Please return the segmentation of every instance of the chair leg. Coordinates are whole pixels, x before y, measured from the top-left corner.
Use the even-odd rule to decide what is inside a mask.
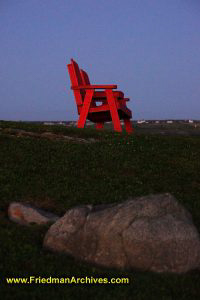
[[[113,94],[113,91],[111,90],[106,90],[106,94],[108,103],[109,105],[111,116],[113,122],[114,128],[115,131],[122,132],[122,128],[119,117],[118,112],[116,105],[115,98]]]
[[[133,131],[132,125],[130,119],[124,119],[124,123],[125,127],[127,133],[131,134]]]
[[[96,124],[96,129],[99,130],[103,129],[104,125],[104,122],[99,122],[97,123]]]
[[[94,91],[92,88],[91,90],[87,90],[86,93],[85,98],[84,100],[82,109],[80,115],[77,126],[79,128],[84,128],[86,120],[88,114],[92,99],[94,92]]]

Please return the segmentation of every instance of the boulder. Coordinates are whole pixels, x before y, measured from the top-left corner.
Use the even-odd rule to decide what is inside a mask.
[[[27,204],[15,202],[14,202],[9,205],[8,211],[8,215],[10,219],[10,220],[23,225],[28,225],[32,223],[41,224],[45,224],[51,222],[56,222],[59,218],[59,217],[53,214]]]
[[[94,206],[90,205],[78,206],[67,211],[65,215],[61,218],[49,228],[44,239],[44,247],[56,252],[62,252],[89,263],[106,267],[125,269],[136,269],[145,271],[183,273],[199,267],[200,259],[200,240],[198,232],[193,224],[190,213],[181,205],[177,201],[172,195],[168,194],[153,195],[131,199],[121,203]]]

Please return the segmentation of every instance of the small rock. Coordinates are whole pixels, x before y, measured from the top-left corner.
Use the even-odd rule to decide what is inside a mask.
[[[177,201],[171,194],[162,194],[160,195],[153,195],[131,199],[121,203],[94,206],[90,205],[86,205],[73,208],[67,211],[65,215],[50,227],[44,239],[44,247],[53,251],[65,253],[74,257],[92,264],[113,268],[126,269],[136,269],[144,271],[183,273],[200,267],[200,240],[198,232],[192,222],[192,218],[189,212],[181,205]]]
[[[50,213],[38,208],[36,208],[30,205],[16,202],[12,202],[14,203],[11,203],[8,209],[8,215],[10,219],[10,220],[23,225],[28,225],[32,223],[41,224],[45,224],[51,222],[56,222],[59,218],[59,217],[51,213]]]
[[[13,135],[21,134],[25,133],[25,131],[20,129],[8,128],[4,128],[3,131],[4,133],[15,134]]]
[[[41,132],[41,137],[45,137],[51,139],[59,138],[60,136],[55,134],[51,132],[43,132],[42,134]]]

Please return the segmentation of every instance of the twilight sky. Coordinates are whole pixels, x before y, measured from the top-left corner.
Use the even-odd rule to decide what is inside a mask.
[[[101,84],[115,84],[131,99],[127,106],[133,110],[133,119],[200,119],[200,0],[194,0],[0,0],[0,119],[7,120],[77,120],[77,113],[73,95],[70,89],[70,80],[65,66],[73,58],[88,72],[92,83]]]

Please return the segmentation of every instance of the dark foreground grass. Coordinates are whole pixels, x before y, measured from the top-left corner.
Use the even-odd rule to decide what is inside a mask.
[[[158,274],[134,271],[124,271],[108,270],[90,266],[63,255],[56,255],[42,249],[42,242],[48,227],[32,225],[28,228],[12,223],[7,219],[7,209],[10,202],[15,201],[28,202],[61,215],[68,209],[76,205],[90,203],[94,204],[124,201],[128,198],[155,193],[171,192],[192,214],[194,222],[200,232],[200,137],[159,136],[149,135],[130,136],[114,134],[108,131],[100,133],[90,129],[82,130],[53,127],[54,132],[83,137],[94,137],[99,139],[98,143],[82,144],[25,137],[12,137],[2,134],[0,136],[0,236],[1,243],[0,250],[0,288],[4,299],[131,299],[200,299],[200,271],[193,271],[185,275]],[[5,277],[28,277],[33,275],[37,277],[74,277],[130,277],[130,285],[47,285],[5,285]],[[21,129],[43,132],[46,128],[31,124],[29,125],[21,123]],[[19,124],[9,123],[7,127],[19,128]]]

